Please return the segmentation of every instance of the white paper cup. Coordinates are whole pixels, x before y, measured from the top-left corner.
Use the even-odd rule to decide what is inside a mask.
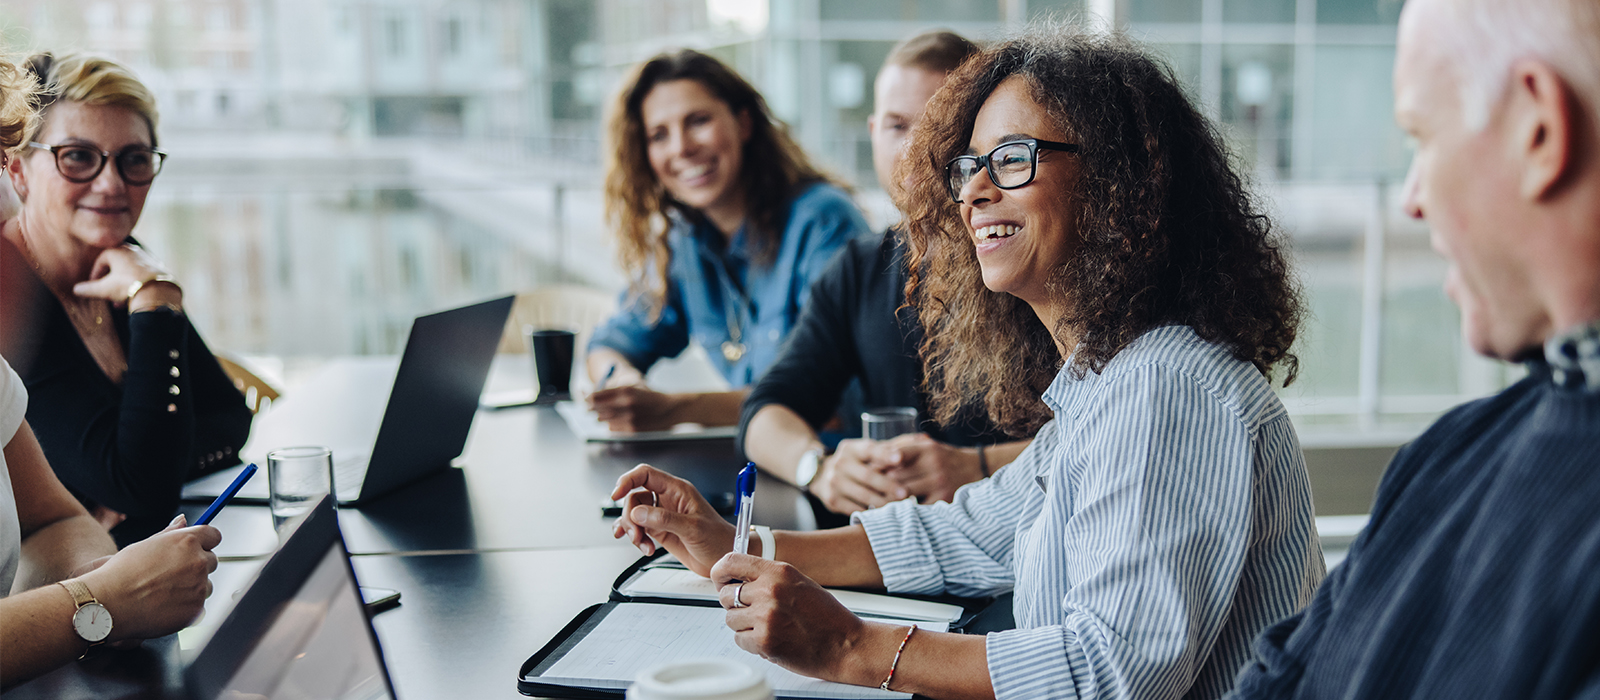
[[[707,658],[667,663],[649,668],[640,673],[633,686],[626,691],[626,700],[773,700],[774,695],[763,676],[750,667],[728,659]]]

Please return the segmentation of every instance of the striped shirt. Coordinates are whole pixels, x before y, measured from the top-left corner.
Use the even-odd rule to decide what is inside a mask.
[[[906,501],[853,516],[864,528],[890,591],[985,596],[1013,590],[1016,628],[987,637],[987,665],[998,698],[1139,699],[1221,697],[1249,656],[1249,642],[1261,629],[1307,604],[1325,571],[1314,523],[1308,478],[1297,438],[1284,409],[1262,374],[1184,326],[1151,330],[1115,357],[1101,373],[1077,378],[1063,369],[1042,398],[1056,415],[1026,450],[997,476],[961,488],[952,502],[921,506]]]

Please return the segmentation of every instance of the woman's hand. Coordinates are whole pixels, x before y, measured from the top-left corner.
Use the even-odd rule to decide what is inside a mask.
[[[867,667],[878,658],[877,649],[869,649],[882,635],[839,603],[833,595],[788,564],[730,552],[713,567],[711,577],[719,588],[719,602],[727,610],[726,623],[734,632],[737,646],[797,673],[811,677],[856,684],[873,683],[864,674]]]
[[[212,551],[221,541],[220,531],[208,525],[187,527],[181,514],[163,532],[127,547],[80,578],[112,615],[114,623],[110,641],[153,638],[172,633],[192,623],[202,613],[204,602],[213,589],[208,575],[217,568],[217,557]]]
[[[709,576],[712,564],[733,549],[734,527],[725,521],[689,482],[646,465],[640,465],[620,478],[610,498],[621,499],[626,495],[622,515],[614,526],[613,537],[626,537],[646,555],[653,554],[657,545],[663,546],[693,571],[702,576]]]
[[[976,452],[959,448],[937,441],[922,432],[897,437],[879,444],[873,455],[872,466],[881,471],[910,493],[918,496],[923,503],[951,500],[959,487],[980,480],[984,477]]]
[[[675,415],[680,404],[680,395],[657,392],[640,383],[597,390],[586,399],[590,408],[596,412],[600,420],[605,421],[612,431],[627,433],[668,429],[677,422]]]
[[[877,507],[909,496],[907,489],[873,465],[878,451],[882,444],[866,439],[851,439],[840,442],[837,450],[824,461],[809,488],[831,511],[846,514]]]
[[[130,243],[101,251],[91,270],[90,279],[74,284],[74,292],[80,297],[105,300],[120,306],[128,304],[131,312],[162,305],[170,305],[181,308],[183,291],[176,285],[169,283],[150,283],[156,276],[166,274],[159,264],[140,247]],[[126,293],[135,282],[148,282],[138,292],[137,299],[130,299]]]

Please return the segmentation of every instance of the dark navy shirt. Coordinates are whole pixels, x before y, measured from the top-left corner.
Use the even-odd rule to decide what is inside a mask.
[[[1383,478],[1368,526],[1355,541],[1345,562],[1330,574],[1307,609],[1271,627],[1256,640],[1253,659],[1238,678],[1236,698],[1543,698],[1600,697],[1600,424],[1600,323],[1552,339],[1525,379],[1497,395],[1454,409],[1398,454]]]
[[[792,202],[775,260],[770,266],[757,265],[751,260],[753,243],[743,227],[723,245],[721,234],[708,225],[677,218],[668,233],[670,260],[666,296],[659,317],[652,321],[646,303],[623,292],[620,312],[595,331],[590,347],[608,347],[620,353],[642,372],[662,358],[678,356],[692,340],[704,348],[712,364],[734,388],[750,385],[770,366],[808,299],[811,284],[848,240],[870,233],[865,219],[845,192],[824,182],[808,186]],[[723,354],[722,343],[730,340],[735,327],[745,348],[741,357],[730,362]]]

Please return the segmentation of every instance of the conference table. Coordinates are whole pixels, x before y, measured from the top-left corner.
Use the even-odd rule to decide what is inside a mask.
[[[522,697],[515,688],[519,666],[586,607],[605,601],[615,577],[641,554],[629,544],[611,538],[612,518],[602,516],[600,506],[620,475],[643,461],[685,478],[707,493],[730,492],[742,462],[731,439],[594,444],[580,439],[549,405],[478,411],[464,454],[455,465],[361,507],[340,509],[339,521],[361,584],[400,590],[401,604],[372,618],[400,700]],[[6,698],[182,698],[181,671],[188,652],[180,648],[179,634],[147,642],[138,650],[109,650],[7,691]],[[209,610],[222,605],[223,597],[241,588],[278,543],[266,506],[234,504],[224,509],[214,523],[224,534]],[[816,522],[803,492],[775,479],[765,479],[756,491],[756,521],[781,529],[812,529]],[[529,382],[526,355],[498,359],[490,388]],[[343,359],[323,369],[323,376],[338,376]],[[206,505],[197,503],[183,506],[192,520]]]

